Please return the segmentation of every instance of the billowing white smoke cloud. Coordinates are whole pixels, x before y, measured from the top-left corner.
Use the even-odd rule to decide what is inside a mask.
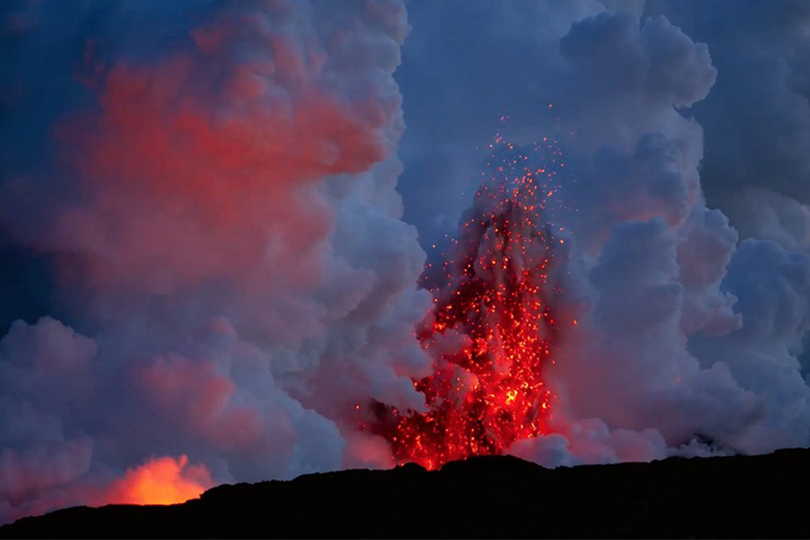
[[[810,268],[806,256],[788,253],[770,242],[736,244],[737,234],[720,211],[707,209],[699,184],[698,165],[702,155],[703,136],[697,123],[678,111],[705,97],[716,79],[705,44],[696,44],[661,16],[640,22],[635,16],[620,13],[601,15],[577,24],[561,42],[560,53],[571,65],[572,79],[562,103],[585,109],[584,122],[574,117],[569,126],[584,144],[573,150],[578,184],[568,192],[580,220],[572,224],[581,247],[593,256],[593,266],[586,271],[593,290],[587,324],[579,326],[555,367],[555,375],[575,418],[597,417],[612,429],[657,430],[674,452],[706,452],[698,442],[708,440],[711,447],[756,452],[810,444],[808,388],[796,357],[806,330],[807,298],[802,285]],[[584,148],[594,148],[593,155],[576,155]],[[597,57],[577,53],[599,49]],[[760,256],[768,260],[767,269],[761,267]]]
[[[744,238],[765,238],[778,242],[788,249],[806,251],[808,233],[803,215],[810,200],[810,163],[806,150],[810,140],[810,122],[808,57],[810,44],[806,29],[810,19],[810,4],[794,0],[755,1],[743,4],[729,0],[706,2],[687,0],[648,0],[646,10],[650,14],[663,13],[692,36],[708,44],[715,64],[723,72],[708,98],[695,108],[694,115],[707,132],[706,153],[702,176],[709,203],[723,209]]]
[[[420,402],[409,378],[427,373],[429,362],[413,337],[414,325],[430,307],[430,294],[415,287],[425,259],[414,228],[401,221],[402,202],[395,188],[402,166],[394,152],[403,127],[400,92],[392,77],[408,27],[401,1],[334,2],[313,0],[145,4],[134,2],[22,2],[3,9],[4,39],[18,55],[55,55],[60,64],[50,78],[21,69],[3,92],[23,113],[13,116],[17,126],[35,125],[45,87],[63,87],[68,98],[41,123],[52,126],[52,136],[29,148],[45,166],[35,169],[23,160],[3,173],[0,221],[17,244],[53,256],[60,285],[59,310],[65,317],[15,322],[0,343],[0,486],[0,521],[69,504],[140,501],[195,496],[213,483],[283,478],[381,459],[348,419],[359,396],[415,407]]]
[[[753,227],[745,236],[765,236],[738,244],[738,234],[720,211],[706,208],[699,171],[704,130],[692,117],[719,77],[708,50],[662,17],[644,19],[642,1],[411,3],[413,33],[398,78],[404,90],[410,126],[401,154],[404,169],[395,148],[403,131],[401,93],[392,76],[409,29],[400,1],[133,2],[10,2],[1,9],[4,111],[11,111],[0,128],[7,166],[0,177],[0,240],[48,256],[58,277],[52,316],[14,324],[0,342],[0,521],[73,503],[140,502],[154,497],[149,479],[179,500],[218,482],[286,478],[309,471],[391,463],[385,442],[357,431],[352,415],[356,403],[372,399],[402,407],[420,405],[410,378],[427,374],[431,366],[412,334],[432,302],[415,286],[426,256],[419,246],[416,225],[426,244],[450,231],[480,181],[480,160],[506,106],[516,143],[549,135],[558,139],[574,182],[562,181],[557,196],[579,212],[552,211],[571,258],[562,266],[563,302],[555,308],[580,322],[566,328],[550,381],[559,396],[551,435],[515,444],[514,452],[549,466],[735,451],[760,452],[809,443],[810,394],[797,357],[810,324],[810,258],[787,250],[803,247],[803,201],[773,201],[790,242]],[[32,59],[50,59],[54,68],[45,80]]]
[[[509,135],[519,143],[549,135],[560,142],[570,177],[561,181],[559,197],[576,212],[554,211],[550,218],[567,229],[573,240],[562,312],[576,317],[579,325],[569,328],[550,376],[561,399],[554,416],[556,434],[516,444],[513,452],[549,465],[664,457],[673,453],[690,455],[732,451],[755,452],[810,444],[808,390],[797,356],[802,349],[807,309],[803,281],[808,269],[806,258],[768,242],[737,244],[739,235],[720,211],[706,208],[699,171],[703,153],[703,130],[690,111],[709,95],[718,75],[707,46],[694,41],[662,16],[643,18],[643,3],[569,3],[555,11],[552,3],[499,3],[497,7],[481,2],[471,8],[474,12],[496,10],[474,32],[509,34],[508,44],[489,40],[483,56],[502,58],[520,42],[527,64],[483,81],[479,90],[462,93],[454,114],[469,116],[464,128],[470,157],[457,164],[459,152],[437,156],[417,148],[431,136],[412,132],[405,136],[404,149],[415,154],[413,161],[439,165],[439,175],[479,166],[473,146],[498,129],[494,112],[477,114],[478,102],[515,89],[519,99],[498,101],[509,110]],[[426,22],[426,31],[415,25],[413,41],[448,45],[480,39],[460,31],[443,39],[443,29]],[[463,67],[450,67],[437,86],[469,85],[473,75]],[[448,231],[430,212],[405,215],[424,231]],[[402,82],[406,97],[419,80],[407,71],[410,59],[407,46]],[[793,207],[790,224],[797,239],[805,226],[803,210]],[[713,143],[736,153],[746,150],[724,139]],[[471,189],[459,175],[451,174],[459,191]],[[556,17],[532,18],[544,9],[554,11]],[[407,205],[418,188],[404,191]],[[454,210],[448,207],[445,222],[453,222]],[[418,122],[408,109],[410,124]]]

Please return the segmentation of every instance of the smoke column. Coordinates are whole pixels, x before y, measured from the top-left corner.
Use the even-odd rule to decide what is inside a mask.
[[[4,242],[33,253],[51,267],[55,288],[48,317],[14,322],[0,343],[0,513],[3,521],[65,505],[112,502],[173,502],[192,497],[216,483],[281,478],[380,460],[378,447],[340,432],[358,394],[406,406],[416,404],[411,377],[425,375],[430,363],[413,337],[414,325],[430,307],[430,295],[415,285],[425,260],[414,227],[401,222],[402,202],[394,187],[402,167],[393,150],[404,128],[400,93],[392,77],[408,28],[404,6],[398,1],[352,2],[13,2],[2,7],[4,71],[4,158],[0,210]],[[43,76],[37,62],[53,64],[54,71]]]
[[[466,172],[486,160],[486,144],[497,127],[480,128],[504,106],[510,115],[508,141],[526,149],[541,136],[556,139],[565,157],[566,174],[556,195],[561,201],[545,218],[566,242],[571,256],[559,262],[563,292],[554,308],[559,318],[577,319],[578,324],[559,328],[560,348],[545,378],[557,398],[550,420],[550,432],[512,445],[511,452],[547,465],[658,459],[666,456],[764,452],[787,446],[809,445],[808,388],[799,358],[807,330],[806,286],[810,262],[804,253],[787,251],[791,246],[753,238],[742,241],[723,213],[706,205],[699,169],[703,154],[704,134],[692,111],[699,111],[719,76],[708,46],[694,41],[644,2],[550,2],[464,3],[468,19],[479,23],[474,30],[445,35],[441,21],[451,20],[460,3],[446,2],[436,9],[413,3],[410,15],[414,29],[405,56],[400,78],[406,97],[430,74],[432,86],[458,99],[446,114],[424,94],[409,102],[409,124],[424,122],[422,131],[405,133],[401,151],[417,169],[406,168],[402,181],[407,217],[424,235],[423,244],[449,245],[443,235],[453,236],[463,205],[437,207],[437,200],[418,197],[420,190],[442,177],[446,189],[475,194],[477,180]],[[729,27],[722,39],[742,39],[756,14],[786,23],[787,1],[770,14],[769,4],[757,3],[739,29]],[[452,60],[464,51],[491,60],[489,77]],[[729,157],[746,147],[726,138],[711,143],[732,148]],[[689,6],[669,4],[664,7],[688,21]],[[434,60],[419,55],[443,45]],[[748,48],[733,57],[748,63]],[[719,70],[739,69],[731,60]]]

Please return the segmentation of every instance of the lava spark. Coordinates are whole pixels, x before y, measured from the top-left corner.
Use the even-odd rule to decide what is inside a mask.
[[[426,412],[403,411],[377,403],[374,408],[378,420],[370,425],[373,432],[383,436],[391,445],[396,462],[416,462],[431,470],[449,461],[476,455],[502,454],[515,441],[545,434],[554,396],[543,379],[544,367],[552,362],[556,330],[550,299],[549,273],[553,265],[555,243],[551,226],[542,220],[548,197],[553,197],[553,171],[528,167],[529,159],[514,146],[496,139],[491,164],[499,157],[496,173],[479,188],[471,214],[462,221],[454,255],[444,265],[440,283],[430,287],[434,295],[434,307],[417,333],[418,339],[436,360],[433,375],[414,381],[415,388],[425,396]],[[463,345],[448,351],[445,337],[456,335]]]

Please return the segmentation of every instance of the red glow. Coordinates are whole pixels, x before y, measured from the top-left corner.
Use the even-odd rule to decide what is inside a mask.
[[[262,21],[235,16],[227,9],[220,19],[192,33],[194,44],[152,64],[120,62],[99,67],[92,43],[88,44],[84,69],[77,75],[97,92],[98,108],[76,110],[53,128],[64,167],[79,179],[75,204],[64,205],[52,218],[54,224],[40,240],[39,249],[71,253],[58,261],[61,279],[115,294],[126,287],[166,294],[226,277],[252,298],[280,294],[275,287],[309,288],[317,286],[322,268],[322,245],[333,229],[332,211],[315,188],[325,176],[364,172],[387,156],[385,132],[396,120],[398,103],[380,99],[374,92],[360,92],[351,100],[321,85],[319,68],[306,60],[316,53],[303,44],[280,38],[268,42]],[[263,54],[235,54],[245,48],[259,47]]]
[[[377,403],[376,410],[379,421],[370,428],[390,442],[396,462],[416,462],[431,470],[447,462],[475,455],[502,454],[515,441],[534,437],[547,432],[553,394],[545,385],[543,369],[552,359],[555,324],[548,298],[548,275],[554,259],[555,240],[539,214],[548,202],[543,198],[548,190],[544,184],[554,173],[539,177],[524,165],[526,159],[511,144],[496,142],[509,149],[506,160],[495,168],[501,177],[479,189],[473,214],[459,227],[463,234],[455,257],[444,265],[444,282],[434,289],[434,307],[417,336],[425,348],[437,358],[432,375],[414,382],[415,388],[425,396],[427,412],[403,411]],[[446,342],[455,332],[464,340],[462,347],[448,351]]]

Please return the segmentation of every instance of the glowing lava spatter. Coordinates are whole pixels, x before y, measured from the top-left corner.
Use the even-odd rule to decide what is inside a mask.
[[[462,222],[454,256],[444,264],[443,283],[433,288],[434,308],[417,334],[424,348],[432,352],[436,362],[433,375],[414,381],[415,388],[425,395],[427,412],[403,411],[377,403],[377,422],[371,425],[371,430],[389,440],[396,462],[416,462],[431,470],[449,461],[471,456],[504,453],[513,442],[546,433],[553,395],[544,383],[543,370],[552,359],[555,325],[549,299],[552,290],[548,278],[554,259],[554,245],[563,241],[553,237],[550,226],[541,219],[548,199],[555,193],[547,187],[554,173],[542,168],[529,169],[527,157],[497,137],[492,157],[501,156],[494,175],[478,190],[472,213]],[[453,335],[460,346],[448,347]],[[553,167],[562,166],[555,157]]]

